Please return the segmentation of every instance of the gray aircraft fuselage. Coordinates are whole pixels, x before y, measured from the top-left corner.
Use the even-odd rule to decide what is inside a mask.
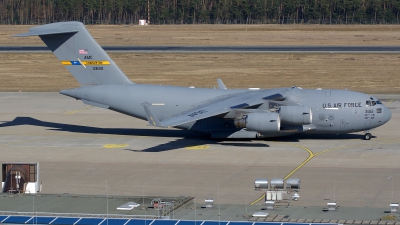
[[[232,90],[218,89],[188,88],[184,87],[136,84],[129,85],[106,85],[82,87],[64,91],[60,93],[79,99],[84,99],[107,106],[112,110],[126,114],[141,119],[146,119],[146,114],[143,108],[143,102],[150,102],[154,104],[153,111],[157,117],[161,120],[177,115],[182,112],[203,104],[213,99],[222,97],[228,95],[238,95],[250,92],[254,93],[254,97],[271,95],[277,93],[286,93],[288,97],[284,100],[296,102],[300,104],[312,107],[312,124],[316,128],[305,132],[319,134],[330,134],[349,133],[369,130],[382,125],[391,119],[391,114],[390,110],[376,99],[366,94],[344,90],[311,90],[295,88],[288,88],[265,90]],[[209,135],[214,132],[227,131],[236,131],[240,130],[230,120],[219,117],[214,117],[178,126],[178,128],[191,130],[202,134]],[[263,137],[271,137],[289,135],[295,133],[299,133],[295,126],[288,125],[288,131],[283,130],[278,133],[267,134]],[[373,101],[377,104],[366,104]]]

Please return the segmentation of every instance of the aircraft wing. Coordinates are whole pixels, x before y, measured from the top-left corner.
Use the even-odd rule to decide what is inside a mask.
[[[197,107],[195,107],[189,110],[167,119],[160,121],[156,118],[147,105],[143,105],[146,112],[149,123],[151,125],[162,127],[174,127],[183,124],[207,118],[219,115],[230,112],[231,110],[248,108],[249,107],[263,104],[267,100],[282,100],[283,96],[277,93],[272,95],[262,96],[259,92],[255,91],[250,91],[238,94],[221,99],[215,100]]]

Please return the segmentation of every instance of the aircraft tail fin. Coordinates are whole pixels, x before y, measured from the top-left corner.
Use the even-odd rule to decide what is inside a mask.
[[[125,75],[97,42],[96,42],[82,23],[73,21],[74,22],[63,22],[48,24],[30,28],[28,33],[14,35],[19,37],[30,36],[39,36],[43,41],[75,78],[79,82],[81,86],[88,85],[115,84],[134,84]]]

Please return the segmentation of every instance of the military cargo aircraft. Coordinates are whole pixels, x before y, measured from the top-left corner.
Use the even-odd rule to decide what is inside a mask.
[[[227,89],[223,82],[218,79],[218,88],[211,89],[184,87],[137,84],[130,81],[102,48],[92,37],[83,24],[79,22],[59,22],[30,28],[28,33],[20,34],[15,36],[39,36],[43,41],[75,78],[79,83],[81,87],[60,91],[61,94],[80,100],[86,104],[111,110],[148,121],[149,125],[160,127],[174,127],[188,130],[203,134],[213,138],[223,139],[227,138],[250,139],[284,136],[300,133],[325,134],[336,134],[358,132],[364,132],[364,139],[369,140],[373,137],[369,131],[390,121],[391,111],[377,99],[366,94],[345,90],[308,90],[297,87],[282,88],[265,90],[256,88],[237,90]]]

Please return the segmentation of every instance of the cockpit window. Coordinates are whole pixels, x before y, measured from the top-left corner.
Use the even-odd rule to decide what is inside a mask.
[[[375,106],[377,104],[383,104],[379,101],[373,101],[375,100],[369,101],[370,100],[366,101],[366,106]]]
[[[383,104],[379,101],[376,101],[377,104]]]

